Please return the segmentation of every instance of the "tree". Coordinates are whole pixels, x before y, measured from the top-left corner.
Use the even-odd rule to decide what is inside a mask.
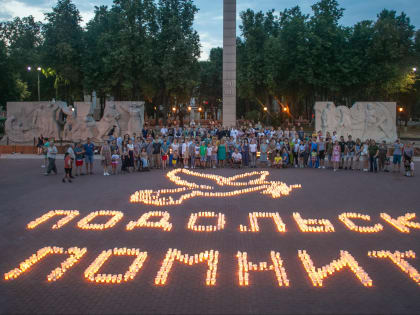
[[[223,49],[219,47],[217,48],[212,48],[210,52],[209,61],[200,61],[200,78],[197,90],[198,95],[200,104],[204,100],[208,102],[207,108],[208,107],[216,111],[217,111],[218,106],[221,102],[222,98],[223,76]]]
[[[29,91],[23,92],[22,97],[31,100],[37,100],[37,85],[36,74],[33,72],[28,72],[27,67],[29,66],[35,71],[38,66],[41,66],[40,49],[42,43],[41,28],[43,23],[35,22],[33,15],[22,18],[17,17],[11,21],[0,23],[0,38],[7,47],[9,65],[12,70],[16,80],[19,80],[20,84],[19,84],[22,88],[26,87]],[[21,97],[15,98],[15,100],[23,98]]]
[[[154,81],[159,90],[159,96],[155,98],[158,99],[163,103],[165,117],[171,104],[178,105],[178,104],[188,102],[198,81],[199,67],[198,59],[200,55],[200,50],[199,35],[193,28],[194,17],[198,10],[191,0],[159,0],[157,18],[158,30],[155,45],[154,53],[155,77]]]
[[[238,87],[239,97],[247,100],[245,111],[249,111],[250,107],[249,101],[254,102],[257,100],[271,107],[272,101],[272,95],[267,83],[267,63],[264,49],[268,40],[273,36],[277,35],[278,29],[278,23],[273,13],[274,9],[264,14],[262,11],[255,13],[249,9],[240,14],[243,23],[240,27],[243,38],[238,44]],[[243,112],[239,109],[239,113]]]
[[[302,103],[310,84],[313,80],[312,54],[309,48],[308,42],[310,37],[310,31],[308,23],[309,16],[303,14],[298,6],[291,9],[285,9],[280,15],[279,21],[280,29],[277,36],[270,38],[265,46],[266,70],[267,76],[266,81],[271,92],[277,100],[284,100],[285,103],[291,105],[291,111],[297,114],[302,111],[298,105]]]
[[[58,0],[57,4],[50,13],[45,14],[47,22],[43,27],[42,31],[44,39],[42,50],[43,67],[53,69],[58,77],[63,79],[59,81],[57,98],[64,99],[68,102],[72,102],[83,98],[83,88],[82,57],[84,52],[83,35],[83,31],[80,25],[81,19],[80,14],[78,10],[71,0]]]

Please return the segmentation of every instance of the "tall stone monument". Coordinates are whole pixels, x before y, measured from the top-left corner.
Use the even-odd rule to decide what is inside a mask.
[[[236,125],[236,0],[223,0],[224,5],[223,20],[223,126],[228,127]]]

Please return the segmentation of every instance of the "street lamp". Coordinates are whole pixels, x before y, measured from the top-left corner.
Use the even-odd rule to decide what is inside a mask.
[[[262,109],[266,112],[269,110],[267,109],[269,108],[265,107]]]
[[[36,70],[37,70],[37,83],[38,97],[38,101],[40,101],[40,78],[39,74],[42,69],[38,66]],[[29,66],[27,68],[28,71],[31,71],[33,67]]]
[[[200,106],[199,109],[198,109],[200,113],[202,110],[202,108]]]
[[[403,107],[399,107],[398,110],[401,114],[404,110],[404,108]]]
[[[412,68],[413,72],[416,72],[418,70],[416,69],[418,68],[414,67]]]
[[[172,108],[173,112],[176,112],[176,107],[174,107]]]
[[[188,106],[188,111],[191,111],[192,109],[192,107],[190,106]]]

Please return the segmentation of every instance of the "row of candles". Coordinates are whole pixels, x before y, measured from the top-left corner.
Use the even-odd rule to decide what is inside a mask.
[[[167,173],[167,177],[173,182],[181,186],[185,186],[191,188],[212,189],[215,187],[203,185],[198,185],[194,183],[190,183],[186,181],[181,179],[177,174],[182,173],[187,175],[215,181],[219,186],[237,186],[259,185],[268,183],[265,180],[269,173],[268,171],[256,171],[235,175],[231,177],[225,177],[220,175],[201,173],[196,172],[185,169],[177,169]],[[256,175],[260,176],[258,179],[250,180],[247,182],[238,182],[236,181],[248,177],[257,176]]]
[[[36,253],[32,255],[27,259],[19,264],[19,268],[16,268],[8,272],[4,275],[4,280],[14,279],[21,275],[23,273],[27,271],[35,264],[41,260],[45,257],[50,254],[60,254],[64,253],[64,249],[60,247],[55,247],[49,246],[39,249]]]
[[[272,218],[276,227],[278,232],[282,232],[282,233],[286,232],[286,227],[281,218],[279,213],[278,212],[272,213],[274,212],[251,212],[253,213],[249,213],[249,215],[250,229],[244,225],[240,225],[240,231],[242,232],[246,232],[250,230],[252,232],[259,232],[260,230],[258,222],[258,218]]]
[[[107,210],[99,210],[101,211],[96,211],[91,213],[82,219],[77,223],[77,226],[82,229],[95,230],[103,230],[111,228],[114,226],[122,219],[124,215],[121,211]],[[90,222],[99,216],[111,216],[111,217],[106,223],[102,224],[90,224]]]
[[[59,229],[66,224],[79,215],[79,211],[75,210],[52,210],[47,213],[36,219],[27,224],[27,228],[29,229],[33,229],[42,223],[46,222],[46,221],[55,216],[59,215],[63,215],[66,217],[61,218],[57,223],[52,226],[52,229]]]
[[[333,226],[329,220],[325,219],[303,219],[300,214],[301,213],[295,212],[294,211],[293,216],[299,228],[302,232],[319,232],[317,233],[326,232],[333,232],[335,231]]]
[[[172,225],[169,221],[170,217],[170,215],[166,210],[165,212],[161,211],[151,211],[142,215],[138,221],[131,221],[126,227],[127,230],[132,230],[135,228],[140,228],[144,227],[151,228],[162,229],[165,231],[171,231],[172,227]],[[149,219],[153,217],[161,217],[160,221],[154,222],[149,222]]]
[[[202,232],[202,231],[209,232],[219,231],[224,229],[226,221],[225,220],[225,215],[221,213],[216,214],[215,212],[203,211],[204,212],[192,213],[188,221],[187,228],[191,230]],[[217,225],[196,225],[198,218],[217,218]]]
[[[92,212],[78,222],[77,226],[82,229],[104,230],[114,227],[123,217],[123,213],[119,211],[106,210]],[[187,224],[188,229],[196,231],[218,231],[224,229],[226,223],[225,216],[223,213],[215,214],[214,212],[205,211],[197,213],[192,213]],[[130,221],[126,227],[127,230],[132,230],[136,228],[157,228],[166,231],[171,231],[173,226],[169,221],[171,215],[166,211],[151,211],[144,214],[136,221]],[[384,229],[383,225],[378,223],[373,226],[360,226],[355,224],[352,220],[358,220],[371,221],[370,216],[358,213],[348,212],[339,215],[338,218],[344,225],[352,231],[362,233],[376,233],[380,232]],[[303,219],[299,213],[294,212],[293,216],[299,228],[303,232],[314,232],[318,233],[329,232],[335,232],[334,228],[330,221],[326,219]],[[33,229],[39,225],[54,217],[63,215],[64,217],[52,226],[53,229],[59,229],[79,215],[79,211],[75,210],[52,210],[27,224],[27,229]],[[250,227],[243,225],[238,226],[241,232],[259,232],[258,218],[272,218],[277,228],[278,232],[286,232],[286,226],[283,222],[278,212],[250,212],[249,217]],[[420,229],[420,223],[409,221],[416,217],[415,213],[408,213],[395,219],[385,213],[381,213],[380,217],[403,233],[410,233],[410,228]],[[199,217],[218,218],[217,225],[199,226],[195,225],[196,221]],[[104,224],[88,224],[98,216],[113,216]],[[156,222],[148,222],[151,217],[161,217],[160,221]]]
[[[382,219],[383,219],[387,222],[392,225],[396,228],[401,232],[406,233],[410,233],[410,228],[420,229],[420,223],[410,221],[410,220],[415,218],[417,214],[413,213],[407,213],[403,216],[401,216],[396,219],[393,218],[389,215],[385,213],[381,213],[380,215]]]
[[[141,268],[147,257],[147,252],[142,252],[138,249],[130,249],[125,247],[123,248],[116,248],[107,250],[102,252],[92,263],[85,271],[84,274],[85,278],[89,281],[99,283],[117,283],[126,282],[133,279]],[[119,256],[136,256],[133,262],[130,266],[128,270],[125,274],[98,274],[98,272],[103,265],[112,255]]]
[[[168,275],[172,268],[174,262],[177,261],[192,266],[190,265],[201,263],[205,261],[207,262],[208,267],[206,275],[206,286],[213,286],[216,284],[216,280],[218,260],[219,252],[212,250],[189,256],[188,254],[184,254],[179,250],[170,248],[167,253],[163,261],[160,269],[157,274],[155,278],[155,285],[165,285],[167,280]]]
[[[60,266],[56,268],[47,276],[47,280],[50,281],[55,281],[61,278],[67,270],[71,268],[74,264],[78,263],[79,261],[84,255],[87,251],[87,248],[70,247],[65,253],[70,254],[70,256],[63,262],[62,262]]]
[[[166,173],[169,180],[182,187],[175,189],[164,189],[156,191],[148,190],[139,190],[130,196],[130,203],[143,203],[148,205],[163,206],[179,205],[186,200],[197,197],[217,197],[217,198],[238,196],[244,194],[260,191],[264,194],[270,195],[274,198],[278,198],[289,195],[293,189],[301,188],[301,184],[289,186],[282,182],[276,181],[271,182],[265,180],[269,173],[268,171],[256,171],[237,175],[230,177],[225,177],[218,175],[194,172],[184,169],[177,169]],[[179,173],[215,181],[218,186],[249,187],[228,192],[213,192],[214,186],[200,185],[183,180],[178,175]],[[162,194],[184,193],[188,190],[193,190],[182,195],[176,201],[172,196],[166,197],[161,197]],[[237,180],[254,176],[259,175],[259,179],[250,180],[246,182],[237,182]]]
[[[415,281],[420,286],[420,274],[411,264],[407,262],[404,258],[416,258],[415,252],[411,250],[404,252],[395,251],[394,253],[387,251],[382,250],[380,251],[369,251],[368,256],[372,258],[384,258],[382,259],[388,258],[395,264],[404,272],[408,274],[411,279]]]
[[[133,279],[142,267],[147,257],[147,252],[142,252],[138,249],[132,249],[124,247],[105,250],[91,263],[84,273],[84,277],[89,281],[97,283],[119,283],[128,281]],[[365,287],[372,287],[372,280],[351,254],[346,251],[340,251],[340,258],[320,268],[316,268],[309,254],[304,250],[299,250],[298,255],[314,287],[323,287],[323,279],[348,266]],[[20,263],[18,268],[13,269],[4,274],[4,280],[14,280],[24,273],[30,271],[31,267],[47,256],[53,254],[66,254],[70,255],[60,266],[52,270],[47,277],[47,281],[55,281],[61,278],[64,274],[68,270],[82,258],[87,252],[86,248],[71,247],[67,250],[61,247],[49,246],[40,249],[24,261]],[[169,248],[155,279],[155,285],[164,285],[175,260],[190,266],[198,263],[207,262],[208,268],[206,276],[206,285],[213,287],[216,283],[216,279],[219,253],[216,249],[193,255],[184,254],[179,250]],[[247,253],[239,251],[236,256],[238,260],[239,278],[239,286],[249,286],[249,271],[274,271],[278,282],[279,286],[289,286],[289,282],[279,253],[272,250],[270,254],[272,262],[271,266],[266,262],[261,262],[257,264],[248,261]],[[387,250],[369,251],[368,257],[383,259],[388,258],[404,272],[408,274],[411,279],[420,285],[420,274],[417,269],[406,261],[407,257],[412,259],[416,257],[415,251],[410,250],[403,252],[396,251],[393,253]],[[125,274],[98,274],[99,270],[112,255],[119,256],[135,256],[134,260]]]
[[[259,264],[255,264],[248,261],[247,256],[247,252],[238,251],[237,255],[239,272],[238,274],[240,286],[249,286],[249,271],[270,271],[274,270],[277,281],[279,286],[284,286],[288,287],[290,283],[287,277],[286,271],[283,266],[283,262],[278,252],[271,251],[270,256],[273,264],[268,266],[267,262],[259,262]]]
[[[20,263],[19,268],[15,268],[4,275],[4,280],[15,279],[23,273],[29,271],[31,267],[47,256],[53,254],[68,254],[71,256],[65,260],[60,266],[51,271],[47,278],[48,281],[55,281],[62,277],[63,274],[75,264],[79,261],[82,256],[87,252],[87,248],[81,248],[75,247],[69,248],[66,252],[63,247],[50,246],[39,249],[36,254],[31,255],[28,259]]]
[[[357,219],[361,220],[370,221],[371,219],[369,215],[366,215],[358,213],[352,213],[346,212],[348,213],[343,213],[339,215],[339,220],[343,222],[350,230],[361,233],[375,233],[379,232],[383,230],[383,225],[379,224],[380,223],[373,225],[375,226],[359,226],[354,223],[351,219]]]
[[[345,267],[349,267],[364,286],[368,287],[372,286],[372,281],[368,274],[364,270],[358,263],[350,253],[346,251],[340,251],[340,259],[334,260],[329,264],[322,267],[316,269],[312,260],[308,253],[304,250],[298,250],[298,256],[301,260],[304,267],[308,274],[313,286],[323,287],[323,280],[329,276]]]

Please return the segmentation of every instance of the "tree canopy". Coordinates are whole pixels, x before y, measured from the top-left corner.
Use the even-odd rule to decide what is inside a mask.
[[[93,18],[84,25],[79,11],[71,0],[59,0],[42,22],[36,22],[32,16],[0,23],[0,106],[11,100],[37,100],[37,67],[40,65],[41,99],[57,98],[72,103],[95,90],[102,100],[111,96],[118,100],[144,100],[152,106],[162,105],[164,115],[171,106],[188,103],[191,97],[196,97],[200,103],[214,110],[221,106],[223,50],[216,47],[212,49],[208,60],[200,61],[200,38],[193,25],[198,9],[191,0],[114,0],[112,6],[95,7]],[[407,107],[407,114],[420,115],[418,74],[412,69],[420,67],[420,31],[416,30],[406,13],[383,9],[374,20],[361,21],[352,26],[343,26],[341,20],[346,12],[336,0],[320,0],[312,6],[312,14],[304,14],[299,6],[286,9],[278,13],[274,9],[265,12],[248,9],[240,13],[240,35],[237,39],[238,116],[254,111],[261,111],[264,106],[274,110],[275,101],[290,109],[286,115],[311,117],[314,102],[327,100],[350,106],[353,102],[365,100],[396,101]]]

